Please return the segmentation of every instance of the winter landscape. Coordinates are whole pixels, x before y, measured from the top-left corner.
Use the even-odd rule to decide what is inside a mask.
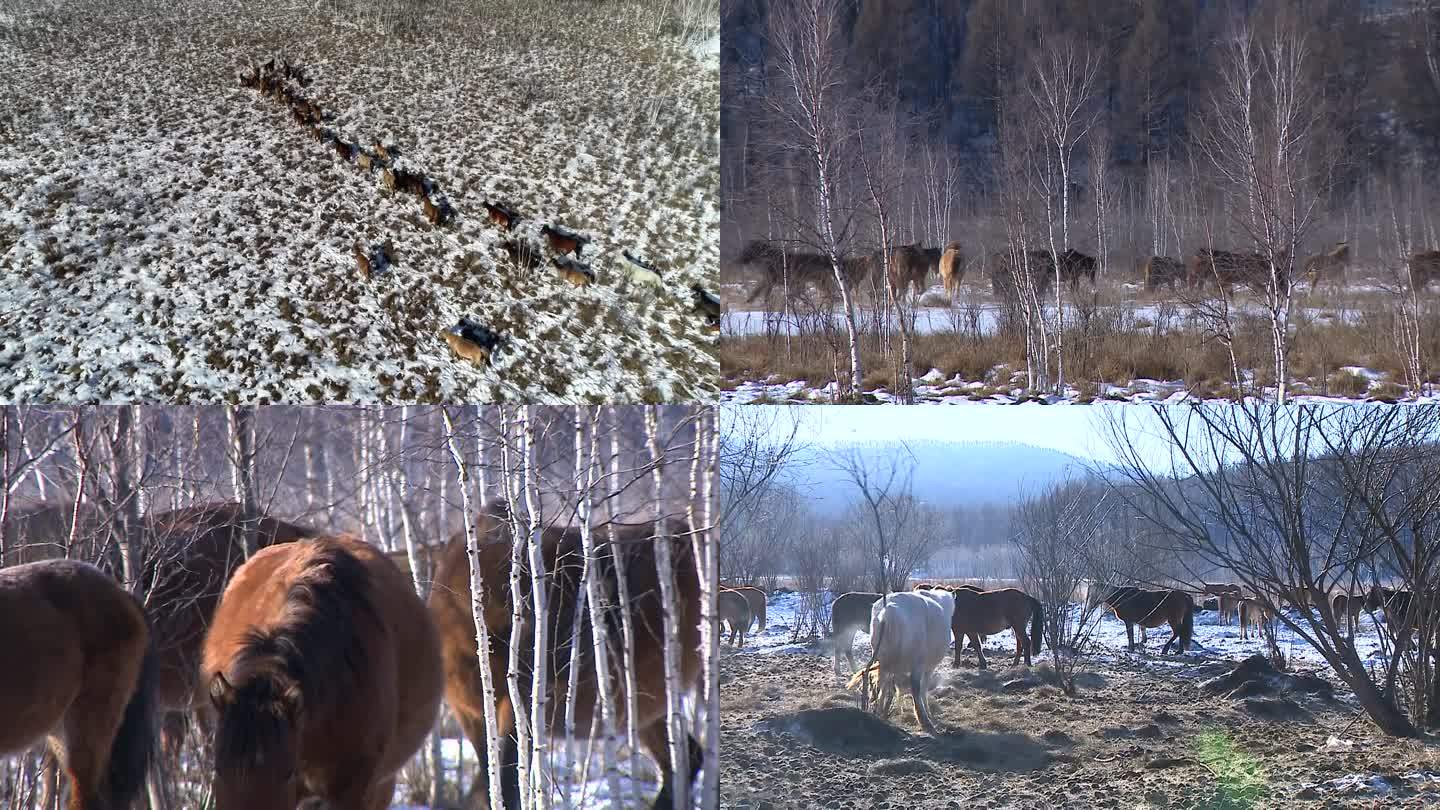
[[[1425,2],[1126,3],[1065,0],[1038,17],[1027,6],[980,0],[941,4],[808,0],[787,6],[738,0],[725,17],[722,122],[722,398],[739,403],[977,403],[1129,401],[1435,401],[1440,374],[1440,250],[1433,183],[1438,101],[1431,76],[1440,50],[1440,10]]]
[[[1427,806],[1440,800],[1440,751],[1432,731],[1440,722],[1440,642],[1431,575],[1412,566],[1434,552],[1440,408],[1338,405],[1280,409],[1267,405],[1141,406],[1106,403],[1087,408],[974,410],[958,421],[944,409],[871,409],[847,407],[728,406],[721,411],[722,540],[720,614],[726,622],[721,651],[722,802],[735,807],[1332,807]],[[893,707],[878,711],[863,671],[900,668],[895,639],[932,657],[922,674],[925,720],[903,669]],[[911,615],[890,600],[953,599],[943,638],[916,633]],[[876,612],[890,640],[872,649]],[[980,636],[987,666],[981,666],[970,634]]]
[[[90,409],[7,407],[0,416],[0,640],[15,662],[0,677],[0,806],[12,810],[133,810],[325,807],[474,809],[714,806],[718,773],[718,635],[705,629],[714,599],[713,411],[682,406],[587,408],[516,406],[261,408],[122,406]]]
[[[714,2],[462,2],[171,3],[68,1],[0,4],[0,289],[0,398],[7,401],[452,402],[682,402],[712,399],[717,366],[713,306],[718,264],[718,14]]]

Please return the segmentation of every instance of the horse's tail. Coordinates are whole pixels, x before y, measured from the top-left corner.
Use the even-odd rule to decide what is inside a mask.
[[[1181,624],[1180,643],[1180,652],[1185,652],[1188,648],[1193,638],[1194,626],[1194,611],[1187,609],[1184,613]]]
[[[871,670],[878,667],[878,652],[881,647],[881,640],[883,636],[885,625],[882,611],[881,620],[872,637],[872,652],[865,664],[848,683],[847,688],[852,688],[859,683],[862,678],[868,677]],[[865,687],[868,692],[868,682]]]
[[[154,721],[156,712],[158,679],[158,667],[155,637],[147,623],[147,643],[138,680],[132,693],[110,751],[107,776],[108,805],[117,808],[130,807],[143,790],[154,753]]]
[[[1042,651],[1043,628],[1043,606],[1038,599],[1030,597],[1031,609],[1031,636],[1030,641],[1032,654],[1038,654]]]

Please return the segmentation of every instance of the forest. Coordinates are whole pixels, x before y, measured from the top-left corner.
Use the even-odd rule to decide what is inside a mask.
[[[0,625],[20,656],[36,617],[21,599],[27,579],[60,564],[91,563],[97,585],[82,592],[80,604],[99,605],[104,578],[145,607],[155,655],[153,746],[141,808],[296,806],[256,794],[287,782],[267,770],[238,787],[225,779],[235,748],[220,676],[200,669],[214,652],[212,636],[249,567],[287,551],[345,541],[375,552],[418,616],[404,627],[460,633],[458,660],[445,652],[450,670],[473,658],[497,667],[468,701],[448,683],[413,710],[424,738],[375,776],[376,805],[437,808],[502,807],[500,785],[514,785],[503,806],[692,806],[687,797],[713,796],[718,758],[713,708],[715,634],[706,629],[714,599],[713,410],[687,407],[236,407],[122,406],[83,408],[7,406],[0,413]],[[57,808],[84,789],[84,764],[58,772],[49,747],[1,725],[0,808]],[[363,624],[364,609],[354,608],[342,628],[294,637],[302,658],[297,726],[326,722],[329,692],[345,698],[345,718],[384,717],[383,703],[356,714],[350,679],[326,670],[322,638]],[[67,676],[36,659],[5,682],[1,702]],[[52,737],[74,750],[93,741],[69,725]],[[315,748],[294,748],[315,789]],[[352,763],[350,781],[365,787],[365,766]],[[430,683],[427,676],[401,677],[403,690]],[[355,739],[384,739],[377,730],[356,728]],[[445,624],[445,604],[459,611],[459,624]],[[312,669],[324,674],[322,691],[304,674]]]
[[[1432,183],[1440,129],[1440,7],[1433,3],[1153,2],[861,2],[810,0],[795,7],[736,1],[723,6],[722,117],[723,273],[730,302],[722,369],[730,399],[927,401],[1046,395],[1086,401],[1097,398],[1164,399],[1179,391],[1205,398],[1428,398],[1436,378],[1436,310],[1430,288],[1440,273]]]

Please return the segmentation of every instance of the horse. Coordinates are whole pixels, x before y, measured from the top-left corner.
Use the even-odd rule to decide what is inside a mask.
[[[1410,286],[1416,291],[1423,291],[1434,281],[1440,280],[1440,251],[1421,251],[1411,255],[1408,260],[1409,278]]]
[[[1350,260],[1350,249],[1347,241],[1340,241],[1328,252],[1307,258],[1303,266],[1304,274],[1312,290],[1317,289],[1322,282],[1328,282],[1338,288],[1343,288],[1346,281],[1346,273]]]
[[[1017,665],[1023,655],[1026,666],[1031,665],[1031,655],[1041,652],[1043,629],[1043,609],[1040,602],[1017,588],[1004,588],[991,591],[981,590],[972,586],[951,588],[955,598],[955,609],[952,620],[954,643],[953,667],[959,667],[964,638],[968,637],[977,653],[979,669],[988,668],[982,648],[983,637],[1009,629],[1014,633],[1016,648],[1012,666]],[[1030,633],[1026,632],[1027,619],[1030,626]]]
[[[155,693],[157,676],[155,649],[143,606],[100,568],[78,560],[56,559],[0,568],[0,645],[15,664],[0,669],[0,754],[16,753],[47,737],[71,784],[70,810],[122,810],[131,806],[143,791],[153,751]]]
[[[1194,628],[1193,603],[1189,596],[1182,591],[1171,589],[1144,589],[1133,586],[1121,586],[1114,589],[1102,600],[1126,626],[1128,650],[1134,650],[1134,626],[1138,624],[1143,628],[1155,628],[1168,623],[1172,631],[1172,637],[1162,646],[1161,653],[1165,654],[1172,642],[1178,642],[1178,652],[1184,652],[1190,645]]]
[[[216,719],[214,796],[216,808],[295,808],[301,800],[318,799],[330,807],[358,810],[382,810],[390,805],[397,774],[427,739],[439,709],[444,682],[438,634],[410,580],[375,547],[349,535],[331,535],[267,547],[241,566],[226,589],[205,642],[201,668]]]
[[[754,618],[749,601],[745,595],[733,590],[722,589],[717,596],[717,611],[720,621],[730,626],[729,645],[743,648],[746,634]]]
[[[485,210],[490,221],[508,232],[523,219],[517,210],[502,202],[483,201],[482,206]],[[392,176],[387,171],[387,183],[392,182],[388,179]],[[388,156],[384,153],[380,154],[388,161]]]
[[[853,640],[856,632],[867,625],[871,617],[871,606],[878,600],[883,599],[884,594],[865,592],[848,592],[836,598],[831,606],[832,641],[835,651],[835,672],[840,675],[840,658],[842,651],[848,661],[851,670],[855,669],[853,654]]]
[[[932,735],[938,732],[928,705],[929,685],[938,664],[943,661],[950,642],[950,627],[955,607],[954,593],[940,589],[894,593],[873,604],[871,610],[872,653],[862,670],[853,675],[846,687],[853,688],[862,684],[861,701],[862,711],[867,709],[872,682],[876,688],[880,715],[888,715],[894,696],[899,693],[901,683],[909,682],[917,722]]]
[[[589,237],[557,225],[543,224],[540,230],[541,234],[547,238],[552,251],[562,255],[572,252],[577,258],[581,256],[584,246],[591,241]]]
[[[1014,301],[1019,299],[1021,293],[1033,285],[1036,295],[1042,297],[1046,295],[1055,280],[1056,266],[1053,256],[1049,250],[1028,250],[1023,275],[1016,270],[1014,258],[1009,252],[999,252],[992,254],[989,264],[989,270],[993,294],[998,298]]]
[[[1192,259],[1189,269],[1189,285],[1196,289],[1208,282],[1214,282],[1224,291],[1240,286],[1247,286],[1254,290],[1263,290],[1272,283],[1271,262],[1264,254],[1256,252],[1233,252],[1200,248]],[[1283,252],[1274,256],[1274,266],[1283,276],[1288,264],[1288,254]]]
[[[1176,259],[1166,256],[1152,256],[1142,264],[1142,273],[1145,283],[1145,289],[1153,291],[1163,285],[1173,290],[1177,283],[1186,283],[1186,267],[1184,263]]]
[[[1095,284],[1098,262],[1097,258],[1083,253],[1072,248],[1068,248],[1061,255],[1059,261],[1059,270],[1062,281],[1070,285],[1072,291],[1078,288],[1079,283],[1082,278],[1088,279],[1092,286]]]
[[[1345,593],[1338,593],[1332,599],[1332,609],[1337,621],[1344,621],[1349,635],[1353,636],[1359,618],[1365,607],[1365,595],[1352,595]]]
[[[1365,596],[1365,608],[1370,611],[1382,611],[1389,632],[1398,639],[1403,634],[1407,638],[1414,629],[1417,617],[1412,615],[1413,591],[1406,589],[1393,589],[1376,584]]]
[[[1202,583],[1202,592],[1208,595],[1212,595],[1218,597],[1217,611],[1221,624],[1228,624],[1231,617],[1235,616],[1238,621],[1241,604],[1243,600],[1243,593],[1239,585],[1228,583]]]
[[[1239,613],[1242,639],[1248,638],[1250,627],[1260,628],[1264,624],[1272,623],[1275,619],[1276,612],[1273,608],[1253,599],[1243,599],[1240,603]]]
[[[691,735],[684,742],[686,761],[672,765],[667,738],[669,709],[664,670],[665,615],[672,615],[679,638],[681,689],[696,688],[700,672],[701,591],[691,541],[680,524],[669,522],[614,526],[614,540],[604,528],[595,532],[596,555],[590,560],[590,575],[607,594],[604,612],[612,662],[623,662],[621,616],[615,602],[620,576],[628,584],[633,660],[611,667],[616,674],[628,665],[636,687],[633,702],[639,745],[656,761],[665,777],[653,807],[669,808],[677,804],[672,770],[683,766],[693,778],[701,766],[702,749]],[[508,504],[494,500],[473,518],[478,550],[472,564],[483,585],[483,601],[472,606],[470,558],[463,530],[451,537],[438,562],[429,607],[441,634],[446,676],[446,697],[467,737],[480,753],[488,749],[474,610],[479,610],[490,639],[490,663],[502,749],[502,791],[508,808],[520,804],[513,701],[529,704],[534,662],[530,640],[521,649],[521,695],[509,695],[506,677],[511,646],[512,612],[510,583],[512,541]],[[587,597],[581,589],[585,555],[581,530],[576,527],[548,526],[538,540],[546,572],[549,646],[545,659],[551,716],[530,720],[560,734],[564,729],[572,645],[578,644],[579,671],[573,709],[577,730],[589,729],[598,722],[599,702],[590,611],[575,611]],[[674,611],[663,605],[656,542],[669,543],[674,573]],[[616,686],[619,718],[623,723],[628,704],[623,677]],[[482,777],[472,788],[488,797],[490,787]],[[522,580],[528,606],[529,577]]]
[[[945,289],[952,301],[958,293],[965,270],[964,257],[961,243],[957,241],[951,241],[945,245],[939,263],[939,274]]]
[[[784,250],[779,244],[763,240],[750,240],[737,260],[738,265],[757,267],[761,273],[761,280],[747,299],[747,303],[753,303],[766,297],[787,279],[792,298],[807,284],[813,284],[822,289],[828,289],[833,283],[833,268],[828,258],[820,254]]]
[[[231,576],[245,561],[244,536],[247,526],[242,506],[233,502],[218,502],[159,513],[145,518],[141,529],[147,553],[141,576],[141,589],[146,595],[158,659],[158,703],[162,710],[184,712],[203,700],[198,676],[204,638]],[[262,515],[253,520],[257,551],[315,534],[313,529]]]
[[[4,556],[0,560],[2,566],[69,557],[90,560],[106,559],[117,571],[119,566],[118,547],[107,543],[109,537],[104,516],[100,510],[87,503],[81,503],[78,512],[74,503],[37,503],[11,507],[4,528]],[[72,547],[72,526],[74,543]]]
[[[762,589],[752,586],[737,586],[728,589],[741,593],[749,604],[752,617],[758,624],[758,630],[762,632],[767,628],[766,612],[768,597]]]
[[[915,296],[923,295],[926,287],[926,281],[930,268],[940,261],[940,252],[936,249],[921,248],[918,244],[896,246],[891,251],[888,266],[888,280],[894,287],[897,294],[902,295],[913,287]]]

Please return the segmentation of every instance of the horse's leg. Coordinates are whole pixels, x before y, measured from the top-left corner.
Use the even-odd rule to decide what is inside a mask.
[[[1015,656],[1012,660],[1012,667],[1018,665],[1023,652],[1026,666],[1030,666],[1031,662],[1030,659],[1028,638],[1023,624],[1017,624],[1012,627],[1012,632],[1015,638],[1016,648]]]
[[[983,646],[980,642],[978,633],[969,635],[974,641],[975,647],[977,654],[979,669],[988,669],[983,650]]]
[[[910,684],[916,719],[923,729],[932,735],[936,734],[936,727],[930,713],[926,698],[926,677],[924,673],[911,670],[910,679]]]
[[[1127,621],[1125,624],[1127,635],[1127,650],[1133,651],[1135,646],[1133,624]]]
[[[671,810],[678,805],[688,806],[688,802],[677,802],[675,795],[675,769],[670,751],[667,720],[663,717],[638,731],[639,744],[655,761],[661,776],[661,787],[652,806],[656,810]],[[703,750],[696,739],[687,732],[684,744],[687,760],[684,766],[688,775],[687,784],[694,787],[703,763]]]

